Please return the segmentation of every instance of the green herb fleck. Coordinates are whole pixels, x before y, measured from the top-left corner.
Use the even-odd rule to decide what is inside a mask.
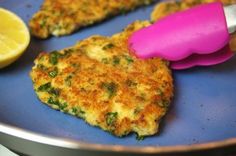
[[[56,77],[58,73],[58,69],[56,67],[55,69],[51,71],[48,73],[51,78],[55,78]]]
[[[40,28],[41,28],[45,27],[47,22],[47,17],[46,17],[42,18],[43,19],[39,22]]]
[[[68,86],[71,86],[71,83],[72,75],[68,75],[70,76],[67,76],[65,80],[65,84]]]
[[[48,92],[50,94],[52,94],[56,96],[59,96],[60,92],[60,89],[58,89],[51,87]]]
[[[157,103],[160,107],[164,108],[169,107],[169,103],[171,103],[167,100],[161,100],[163,101],[158,101]]]
[[[81,108],[77,107],[73,107],[72,110],[73,113],[78,116],[82,118],[84,118],[84,115],[85,113]]]
[[[141,109],[140,108],[136,108],[134,111],[134,115],[136,115],[140,113],[141,111]]]
[[[129,56],[125,56],[125,58],[128,64],[130,64],[134,62],[134,60]]]
[[[59,60],[60,55],[58,51],[54,51],[50,53],[49,61],[52,65],[56,65],[58,62],[58,58]]]
[[[44,61],[45,55],[41,55],[39,59],[39,63],[40,62]]]
[[[117,91],[117,84],[116,84],[113,82],[109,83],[104,83],[102,84],[102,88],[104,88],[107,92],[109,96],[109,98],[113,97],[113,95],[114,97]]]
[[[113,65],[117,65],[120,64],[120,58],[116,56],[114,56],[113,59]]]
[[[51,83],[49,81],[48,83],[41,85],[38,89],[38,91],[49,91],[49,90],[51,87]]]
[[[62,29],[63,27],[63,25],[54,25],[53,30],[54,31],[58,31]]]
[[[163,91],[161,89],[157,89],[156,93],[158,94],[156,95],[163,96],[164,95]]]
[[[110,126],[114,125],[117,119],[118,113],[116,112],[110,112],[106,114],[106,122],[108,126]]]
[[[109,62],[110,61],[106,58],[102,58],[101,62],[105,64],[108,64]]]
[[[59,105],[59,107],[62,111],[63,110],[68,106],[66,102],[64,103]]]
[[[60,104],[59,100],[56,100],[51,97],[48,99],[48,104],[56,105],[60,106]]]
[[[86,113],[85,112],[85,111],[80,110],[79,113],[80,116]]]
[[[59,55],[62,57],[66,57],[70,55],[74,50],[75,49],[65,49],[62,54]]]
[[[47,93],[52,94],[56,96],[59,96],[60,90],[58,89],[56,89],[52,87],[50,82],[47,83],[42,85],[38,88],[38,91],[45,92],[49,92]]]
[[[74,108],[73,106],[72,111],[75,115],[76,114],[78,110],[75,106]]]
[[[102,48],[104,50],[110,49],[114,47],[114,44],[113,43],[109,43]]]
[[[38,68],[43,71],[46,71],[47,69],[48,68],[41,64],[38,64],[37,67]]]

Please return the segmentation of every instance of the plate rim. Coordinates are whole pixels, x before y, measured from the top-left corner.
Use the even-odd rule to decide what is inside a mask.
[[[236,137],[231,138],[218,141],[214,141],[206,143],[202,143],[189,145],[185,145],[165,146],[144,146],[146,147],[134,146],[112,145],[108,145],[92,143],[84,143],[86,142],[76,140],[57,137],[49,136],[50,135],[41,134],[14,126],[0,122],[0,133],[25,140],[26,141],[31,141],[35,143],[44,144],[44,145],[53,146],[61,148],[65,148],[73,150],[85,150],[89,151],[108,152],[120,152],[131,153],[136,154],[134,153],[145,154],[165,154],[177,152],[179,153],[184,152],[195,152],[208,150],[212,150],[232,146],[236,146]]]
[[[4,135],[9,135],[13,137],[18,138],[37,143],[52,146],[77,150],[99,151],[100,152],[120,152],[146,154],[159,154],[179,152],[194,152],[215,149],[222,148],[230,146],[236,146],[236,137],[231,138],[218,141],[214,141],[205,143],[200,143],[188,145],[184,145],[164,146],[144,146],[146,147],[138,146],[134,146],[114,145],[110,145],[91,143],[86,143],[82,141],[64,138],[59,137],[55,137],[31,131],[8,124],[7,124],[0,122],[0,132]]]

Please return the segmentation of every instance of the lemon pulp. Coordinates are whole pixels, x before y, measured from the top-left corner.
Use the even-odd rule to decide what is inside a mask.
[[[20,17],[19,17],[13,13],[5,9],[1,8],[0,9],[0,69],[9,65],[19,58],[25,50],[29,44],[30,40],[30,35],[27,27]]]

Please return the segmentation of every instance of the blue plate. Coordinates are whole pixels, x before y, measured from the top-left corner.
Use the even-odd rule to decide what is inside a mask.
[[[32,39],[29,47],[22,57],[9,67],[0,70],[0,123],[20,128],[22,130],[31,131],[36,135],[40,134],[55,138],[65,138],[79,144],[85,144],[91,147],[96,144],[112,147],[118,146],[125,149],[133,147],[140,147],[139,149],[150,147],[155,147],[155,149],[169,148],[179,146],[187,148],[191,148],[195,147],[201,149],[209,147],[209,142],[214,142],[215,147],[221,146],[224,142],[236,143],[236,102],[236,56],[226,63],[211,67],[198,67],[183,71],[174,71],[173,75],[175,79],[175,97],[171,105],[170,110],[161,125],[161,129],[159,134],[148,138],[142,141],[137,141],[134,134],[123,138],[118,138],[107,133],[98,128],[90,126],[82,120],[66,114],[56,111],[41,103],[37,98],[33,90],[32,84],[29,73],[33,65],[33,61],[40,52],[45,51],[50,51],[71,46],[80,40],[92,35],[97,34],[108,36],[121,31],[125,27],[133,21],[149,19],[150,14],[153,9],[153,6],[141,8],[131,13],[110,19],[100,24],[82,30],[70,36],[45,40]],[[14,12],[22,18],[27,24],[31,17],[39,8],[43,0],[21,0],[20,2],[15,0],[1,0],[0,6],[8,9]]]

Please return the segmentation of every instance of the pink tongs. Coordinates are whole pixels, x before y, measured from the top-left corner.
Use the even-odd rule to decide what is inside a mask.
[[[233,5],[225,7],[220,2],[216,2],[198,6],[169,16],[161,20],[150,26],[135,32],[129,39],[130,49],[135,52],[136,55],[141,58],[145,58],[160,57],[165,59],[171,61],[171,67],[174,69],[184,69],[196,66],[205,66],[219,64],[229,59],[233,56],[233,52],[229,49],[230,34],[236,31],[236,5]]]

